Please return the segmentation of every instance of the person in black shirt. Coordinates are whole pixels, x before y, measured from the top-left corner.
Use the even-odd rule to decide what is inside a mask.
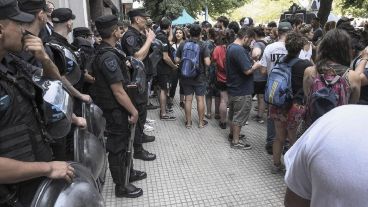
[[[110,15],[96,18],[96,26],[99,33],[103,39],[100,45],[96,48],[97,50],[92,66],[92,73],[96,79],[95,83],[91,87],[91,93],[94,98],[96,104],[102,109],[107,122],[106,129],[107,143],[106,148],[109,153],[108,158],[109,162],[109,166],[113,180],[115,184],[115,193],[116,197],[140,197],[143,193],[142,189],[138,188],[131,184],[124,186],[126,163],[128,158],[126,154],[130,135],[129,122],[135,124],[138,119],[138,112],[124,89],[130,82],[129,74],[125,63],[125,59],[115,48],[116,41],[120,40],[121,32],[120,27],[117,25],[118,21],[116,16]],[[143,179],[147,177],[147,173],[131,169],[130,182]]]
[[[169,55],[170,51],[170,43],[168,39],[168,35],[171,29],[171,21],[167,18],[164,17],[160,22],[160,26],[161,30],[157,34],[156,38],[162,42],[163,46],[163,57],[160,61],[157,66],[157,77],[158,83],[160,90],[160,119],[164,121],[176,120],[176,117],[168,115],[166,112],[166,107],[168,92],[168,87],[172,70],[177,70],[178,66],[174,64],[172,60]]]
[[[152,68],[151,61],[149,57],[150,48],[152,43],[155,38],[154,32],[150,29],[146,29],[146,19],[148,16],[143,9],[135,9],[128,12],[131,22],[131,26],[129,26],[128,31],[124,35],[121,41],[122,48],[126,55],[134,57],[140,60],[144,63],[146,75],[148,76],[152,75]],[[136,129],[134,144],[134,158],[143,160],[147,161],[151,161],[156,159],[156,155],[148,152],[143,148],[142,143],[154,141],[155,137],[153,136],[148,136],[143,133],[144,125],[146,121],[147,115],[148,89],[147,91],[147,87],[143,94],[137,94],[134,98],[139,115],[139,120],[137,124]],[[142,34],[145,33],[146,35]]]
[[[51,159],[51,152],[46,142],[44,135],[41,131],[42,125],[38,111],[39,105],[37,105],[35,96],[36,88],[31,79],[34,72],[41,70],[13,56],[8,52],[18,53],[23,49],[33,52],[36,58],[43,65],[43,76],[52,79],[58,79],[60,76],[56,68],[44,50],[41,40],[31,35],[26,35],[24,30],[21,25],[25,23],[30,23],[34,20],[34,16],[19,11],[16,0],[0,0],[0,26],[1,30],[0,43],[0,156],[0,167],[1,171],[0,176],[0,206],[4,207],[11,206],[30,206],[34,195],[43,177],[48,177],[54,179],[64,179],[71,181],[74,176],[74,169],[65,162],[49,162]]]

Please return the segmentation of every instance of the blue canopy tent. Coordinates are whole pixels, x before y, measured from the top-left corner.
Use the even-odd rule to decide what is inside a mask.
[[[181,16],[176,19],[172,22],[172,25],[177,25],[190,24],[194,23],[195,19],[189,15],[185,9],[183,9],[182,14]]]

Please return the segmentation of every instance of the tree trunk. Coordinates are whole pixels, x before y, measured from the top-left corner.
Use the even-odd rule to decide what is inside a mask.
[[[320,7],[317,15],[320,19],[321,26],[323,29],[323,27],[327,21],[332,8],[332,4],[333,0],[320,0]]]
[[[104,13],[104,11],[103,0],[90,0],[90,13],[92,21],[95,21],[95,19],[103,15]]]

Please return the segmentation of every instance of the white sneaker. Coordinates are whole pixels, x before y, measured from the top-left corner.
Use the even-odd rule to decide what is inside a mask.
[[[144,127],[144,132],[150,132],[154,131],[154,127],[151,126],[147,124],[145,124]]]
[[[155,122],[155,120],[146,118],[146,122],[144,123],[149,124],[154,124]]]

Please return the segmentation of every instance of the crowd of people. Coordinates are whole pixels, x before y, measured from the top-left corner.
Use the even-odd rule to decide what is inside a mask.
[[[134,158],[149,161],[156,160],[156,155],[144,149],[143,144],[155,141],[155,137],[145,133],[155,129],[150,125],[155,121],[147,118],[147,110],[159,109],[160,121],[177,121],[173,110],[174,98],[179,85],[179,105],[185,112],[185,123],[177,123],[187,128],[192,128],[192,101],[195,94],[198,114],[198,130],[208,126],[208,119],[217,119],[219,128],[229,131],[228,138],[231,148],[248,150],[253,148],[241,130],[251,118],[260,124],[267,124],[266,150],[272,157],[271,173],[281,173],[285,170],[280,158],[316,120],[333,108],[342,105],[359,103],[364,105],[368,103],[368,25],[362,30],[357,30],[349,23],[353,20],[343,17],[337,22],[327,22],[322,30],[319,18],[315,17],[309,25],[300,18],[292,18],[257,26],[251,17],[242,18],[239,22],[230,20],[224,16],[218,17],[215,25],[206,22],[175,26],[167,16],[154,23],[143,9],[133,9],[128,14],[130,21],[119,21],[115,15],[101,16],[94,21],[90,28],[84,27],[73,28],[74,13],[68,8],[55,8],[53,4],[44,0],[0,0],[0,117],[0,169],[0,183],[15,187],[19,202],[25,206],[29,205],[41,180],[36,178],[45,176],[54,179],[64,178],[70,182],[74,176],[74,169],[67,161],[73,160],[73,130],[77,127],[86,127],[86,121],[81,114],[81,104],[96,104],[103,112],[106,123],[105,133],[109,167],[115,186],[115,197],[138,197],[143,194],[143,190],[130,183],[147,178],[147,173],[131,168],[128,185],[125,181],[126,177],[130,136],[134,135]],[[52,125],[45,117],[44,103],[34,80],[35,73],[51,80],[59,80],[74,102],[74,107],[67,119],[73,126],[54,132],[52,128],[63,119],[54,114]],[[154,106],[149,100],[157,95],[159,106]],[[301,196],[294,183],[290,189]],[[250,117],[252,108],[257,111],[255,117]],[[289,182],[297,183],[289,172]],[[69,34],[73,34],[73,43],[68,41]],[[288,163],[296,162],[290,154]],[[256,106],[252,107],[253,100],[257,100]],[[11,205],[10,201],[5,200],[4,204]],[[285,91],[279,88],[286,84]],[[133,124],[135,131],[131,133]]]

